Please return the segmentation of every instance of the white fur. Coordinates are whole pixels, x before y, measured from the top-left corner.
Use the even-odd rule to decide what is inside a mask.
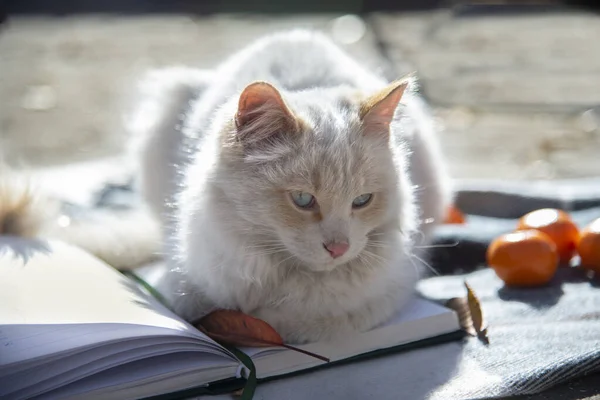
[[[355,105],[341,106],[339,102],[357,92],[372,94],[388,84],[355,62],[325,37],[316,33],[297,31],[268,36],[240,51],[212,72],[176,68],[157,72],[149,82],[154,94],[144,99],[153,112],[138,120],[136,130],[143,139],[139,142],[142,190],[155,211],[164,216],[168,259],[173,270],[161,289],[177,312],[191,321],[216,308],[236,308],[270,322],[287,341],[300,342],[328,339],[352,330],[367,330],[389,318],[410,297],[419,274],[414,245],[426,245],[433,226],[440,221],[451,197],[432,119],[423,101],[414,92],[406,92],[391,127],[391,139],[383,144],[361,134]],[[246,154],[240,160],[232,156],[222,136],[235,114],[240,93],[249,83],[260,80],[274,84],[294,113],[307,123],[310,132]],[[277,197],[273,189],[304,190],[311,184],[306,172],[317,167],[323,184],[323,220],[303,227],[287,226],[275,213]],[[369,192],[381,193],[388,205],[376,218],[365,219],[349,213],[352,197]],[[322,247],[323,241],[340,238],[351,241],[349,253],[333,261]]]
[[[194,98],[209,85],[212,77],[211,73],[183,67],[175,67],[151,72],[145,78],[140,86],[141,102],[137,108],[129,124],[129,128],[133,135],[132,150],[141,153],[136,156],[140,161],[137,172],[141,182],[141,188],[145,197],[155,213],[159,215],[165,215],[165,201],[163,196],[174,193],[176,169],[171,167],[181,162],[180,157],[182,138],[180,129],[183,124],[184,113]]]

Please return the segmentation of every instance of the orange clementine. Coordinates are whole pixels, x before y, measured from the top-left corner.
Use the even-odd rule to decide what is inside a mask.
[[[591,269],[600,274],[600,218],[598,218],[583,229],[581,232],[580,238],[577,246],[577,250],[581,258],[581,265],[586,268]]]
[[[487,262],[494,270],[497,276],[510,286],[540,286],[550,282],[557,269],[559,259],[556,246],[549,236],[537,230],[523,230],[499,236],[490,245],[487,250]]]
[[[448,207],[445,220],[444,221],[445,224],[462,224],[466,223],[466,219],[463,213],[456,207],[452,205]]]
[[[546,208],[537,210],[524,215],[518,222],[517,230],[522,230],[533,229],[538,230],[548,235],[556,245],[559,256],[561,262],[566,263],[573,257],[579,237],[579,232],[577,227],[568,214],[562,210]]]

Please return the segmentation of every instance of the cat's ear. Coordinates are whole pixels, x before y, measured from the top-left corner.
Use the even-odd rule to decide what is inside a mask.
[[[389,135],[389,126],[394,116],[395,111],[408,85],[408,79],[394,82],[378,92],[372,95],[362,102],[359,110],[365,134],[385,135]]]
[[[298,129],[298,121],[286,104],[278,90],[270,84],[265,82],[254,82],[246,87],[240,96],[235,120],[239,141],[250,143],[259,141],[280,133]]]

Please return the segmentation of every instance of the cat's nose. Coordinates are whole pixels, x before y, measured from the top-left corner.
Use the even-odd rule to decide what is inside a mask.
[[[330,243],[325,243],[323,244],[324,248],[328,251],[333,258],[337,258],[340,257],[346,253],[349,248],[349,244],[346,242],[328,242]]]

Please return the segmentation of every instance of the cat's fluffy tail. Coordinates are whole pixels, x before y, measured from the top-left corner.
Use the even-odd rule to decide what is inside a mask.
[[[59,204],[41,195],[28,178],[12,171],[7,168],[0,165],[0,235],[7,235],[31,238],[38,236],[48,225],[49,221],[55,220],[59,213]]]
[[[140,85],[138,106],[135,110],[128,126],[132,136],[132,150],[138,162],[136,166],[141,192],[148,204],[157,215],[162,216],[169,195],[175,191],[177,168],[183,163],[182,144],[185,135],[182,131],[183,117],[189,109],[191,102],[202,94],[214,77],[212,72],[184,67],[171,67],[152,71],[143,78]]]
[[[0,167],[0,235],[18,236],[28,238],[51,239],[60,240],[79,247],[98,257],[117,269],[131,269],[157,259],[160,251],[160,225],[148,212],[140,211],[113,212],[104,214],[90,215],[74,218],[62,214],[60,201],[44,194],[29,176]]]

